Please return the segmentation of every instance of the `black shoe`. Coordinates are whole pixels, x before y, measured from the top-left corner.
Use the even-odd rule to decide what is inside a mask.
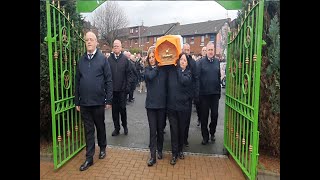
[[[177,160],[177,157],[173,156],[170,162],[171,165],[175,165]]]
[[[163,130],[163,134],[166,134],[165,130],[164,132]]]
[[[119,135],[119,131],[118,130],[114,130],[112,133],[112,136],[118,136]]]
[[[198,121],[197,126],[200,126],[200,121]]]
[[[126,127],[124,127],[124,134],[127,135],[128,133],[128,128]]]
[[[201,144],[204,145],[208,144],[208,140],[202,140]]]
[[[163,157],[163,156],[162,152],[158,152],[157,157],[158,159],[162,159]]]
[[[211,141],[214,142],[215,142],[215,136],[213,136],[215,135],[211,136]]]
[[[186,147],[189,147],[189,144],[187,140],[185,143],[184,143]]]
[[[149,165],[147,166],[152,166],[156,163],[156,159],[154,158],[150,158],[147,163]]]
[[[99,155],[99,159],[104,159],[106,155],[106,151],[104,150],[102,151],[100,151]]]
[[[93,166],[93,161],[90,161],[86,160],[80,167],[80,171],[82,171],[87,170],[92,164]]]
[[[182,159],[186,158],[184,157],[184,153],[182,152],[179,153],[179,158]]]

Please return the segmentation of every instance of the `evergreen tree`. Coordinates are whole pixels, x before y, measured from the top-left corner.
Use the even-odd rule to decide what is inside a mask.
[[[50,89],[49,70],[48,47],[45,41],[45,37],[47,36],[47,22],[46,1],[40,1],[40,138],[44,138],[48,141],[52,140],[51,117],[51,106]],[[73,20],[75,26],[78,32],[82,32],[83,26],[84,21],[80,14],[76,12],[76,0],[70,0],[68,1],[61,1],[60,7],[64,7],[66,14],[69,13],[70,20]]]

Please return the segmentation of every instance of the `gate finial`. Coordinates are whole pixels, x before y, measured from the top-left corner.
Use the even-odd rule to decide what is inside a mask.
[[[55,1],[53,0],[52,1],[52,5],[54,5]]]
[[[249,2],[248,7],[248,12],[250,12],[251,6],[250,8],[251,4]]]
[[[60,0],[58,0],[58,9],[60,9]]]

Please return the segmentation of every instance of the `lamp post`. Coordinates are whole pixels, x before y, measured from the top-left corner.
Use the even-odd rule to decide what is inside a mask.
[[[142,22],[141,26],[139,24],[138,29],[138,44],[140,53],[142,54],[142,51],[143,47],[141,50],[141,36],[140,29],[141,31],[140,27],[142,26],[143,26],[143,19]]]
[[[140,38],[140,24],[138,27],[138,35],[139,33],[138,38],[138,43],[139,51],[141,51],[140,46],[141,45]]]

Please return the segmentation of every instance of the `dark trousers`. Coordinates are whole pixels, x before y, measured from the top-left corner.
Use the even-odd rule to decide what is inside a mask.
[[[121,115],[121,119],[122,125],[123,127],[127,127],[127,121],[126,104],[126,93],[123,91],[113,91],[112,109],[112,117],[115,129],[115,130],[120,131],[120,127],[119,114]]]
[[[177,111],[168,109],[168,117],[170,125],[171,143],[172,152],[172,156],[176,156],[177,157],[179,152],[182,152],[184,140],[185,125],[187,117],[188,110],[186,111]]]
[[[200,111],[201,131],[203,139],[203,140],[208,141],[209,139],[208,124],[209,110],[211,110],[211,121],[209,125],[211,137],[212,135],[213,137],[216,131],[216,130],[218,115],[219,95],[215,94],[210,94],[212,95],[200,95],[199,99],[200,101]]]
[[[190,101],[189,111],[188,109],[187,116],[185,124],[184,140],[185,141],[183,141],[185,145],[188,141],[188,137],[190,124],[192,111],[192,98]]]
[[[136,83],[131,83],[131,85],[129,95],[128,101],[129,99],[129,101],[133,100],[133,95],[136,87]]]
[[[163,129],[165,129],[165,128],[167,124],[167,119],[168,113],[166,108],[165,110],[164,123]]]
[[[163,129],[165,121],[165,109],[151,109],[147,108],[147,115],[149,124],[150,136],[150,145],[149,145],[151,156],[152,158],[156,158],[156,150],[157,148],[158,152],[162,152],[163,146],[164,136]]]
[[[201,115],[200,110],[200,103],[198,102],[193,103],[195,104],[197,116],[198,118],[198,122],[200,122],[200,113]]]
[[[100,150],[105,150],[107,143],[106,135],[105,118],[105,112],[104,105],[100,106],[81,106],[80,109],[81,116],[82,120],[84,123],[85,134],[86,144],[86,159],[90,161],[93,161],[93,157],[95,152],[95,128],[97,129],[97,133],[98,145],[100,148]]]

